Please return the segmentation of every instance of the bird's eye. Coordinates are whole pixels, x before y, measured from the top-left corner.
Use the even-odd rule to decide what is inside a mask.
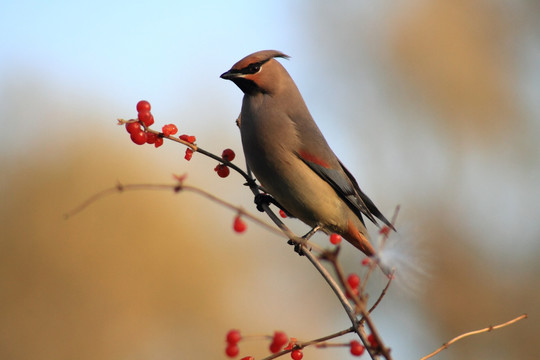
[[[253,74],[258,72],[259,70],[260,72],[261,65],[258,63],[254,64],[251,64],[250,67],[250,73],[254,73]]]

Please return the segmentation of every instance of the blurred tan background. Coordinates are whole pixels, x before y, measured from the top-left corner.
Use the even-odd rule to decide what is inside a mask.
[[[233,213],[191,193],[131,192],[106,197],[67,221],[62,215],[98,191],[117,183],[170,183],[172,174],[189,173],[187,181],[254,211],[250,193],[236,174],[222,180],[213,173],[215,162],[195,154],[190,163],[183,160],[183,147],[167,143],[159,149],[131,144],[125,130],[115,125],[116,117],[135,117],[135,104],[141,97],[151,101],[157,126],[174,122],[182,133],[196,134],[200,146],[217,153],[229,146],[239,154],[237,164],[244,164],[234,120],[241,104],[241,91],[217,77],[245,54],[265,48],[278,48],[293,57],[285,63],[327,139],[367,192],[387,215],[400,203],[396,251],[406,255],[400,283],[393,286],[374,316],[380,331],[396,359],[414,359],[425,355],[456,335],[528,313],[531,318],[508,328],[464,340],[444,351],[436,359],[536,359],[539,353],[540,225],[538,212],[540,168],[540,8],[535,1],[415,1],[403,5],[392,2],[327,4],[320,2],[253,4],[247,2],[184,4],[161,2],[143,5],[98,3],[88,7],[61,2],[44,8],[36,1],[0,5],[3,38],[0,44],[0,121],[4,130],[0,135],[0,359],[224,359],[224,334],[233,327],[250,334],[270,333],[277,328],[307,341],[349,326],[338,302],[305,259],[296,256],[284,241],[250,224],[245,235],[232,233]],[[346,349],[305,349],[305,359],[351,358]],[[360,254],[347,247],[343,258],[347,271],[361,271]],[[265,356],[267,343],[240,343],[241,355]],[[385,283],[379,275],[369,284],[373,298]],[[303,233],[307,227],[289,220],[294,229]]]

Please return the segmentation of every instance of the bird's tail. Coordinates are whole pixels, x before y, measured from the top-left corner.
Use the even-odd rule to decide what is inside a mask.
[[[346,240],[361,251],[367,256],[372,258],[376,258],[377,254],[373,246],[370,242],[365,227],[359,228],[351,221],[349,220],[347,232],[343,236]],[[377,263],[386,276],[392,276],[393,270],[384,265],[380,262]]]

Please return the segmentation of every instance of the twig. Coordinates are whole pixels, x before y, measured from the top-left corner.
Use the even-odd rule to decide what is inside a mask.
[[[190,148],[195,152],[198,152],[202,154],[226,165],[233,169],[245,178],[247,182],[254,181],[252,177],[243,170],[237,166],[233,163],[206,150],[193,143],[183,140],[178,137],[171,135],[166,135],[159,131],[150,128],[143,124],[141,124],[145,129],[146,132],[152,133],[160,137],[165,138],[170,140],[184,145]],[[117,119],[119,125],[123,125],[127,123],[138,121],[133,119],[131,120]]]
[[[430,358],[442,351],[446,349],[451,345],[460,340],[466,337],[483,333],[488,332],[502,328],[527,318],[528,316],[527,314],[523,314],[511,320],[501,324],[493,326],[489,326],[485,328],[478,330],[465,333],[456,337],[452,339],[430,354],[420,359],[421,360],[425,360]]]
[[[324,343],[325,341],[330,340],[354,331],[353,327],[345,329],[329,335],[316,339],[304,342],[298,342],[290,349],[285,349],[281,351],[263,358],[262,360],[270,360],[274,359],[291,352],[296,349],[302,349],[309,346],[314,345],[321,348],[325,347],[336,346],[344,346],[344,344],[332,344]]]
[[[197,193],[213,201],[218,203],[227,208],[231,209],[270,231],[278,235],[283,236],[283,232],[271,225],[261,220],[254,215],[246,211],[242,208],[224,200],[200,188],[191,185],[179,184],[175,185],[171,184],[128,184],[124,185],[119,183],[117,186],[103,190],[92,196],[78,206],[67,213],[63,216],[67,219],[82,211],[95,202],[104,197],[117,193],[121,193],[124,191],[147,190],[164,190],[178,192],[181,190],[185,190]]]
[[[388,360],[392,358],[389,350],[384,344],[370,316],[370,312],[366,308],[366,298],[364,292],[360,292],[358,297],[355,295],[347,282],[343,271],[337,259],[332,259],[331,261],[339,280],[348,291],[351,292],[351,296],[355,303],[356,307],[355,315],[359,314],[362,316],[359,322],[356,317],[356,315],[353,324],[357,333],[370,355],[373,359],[377,357],[377,352],[379,352]],[[378,346],[378,349],[373,349],[367,340],[365,334],[360,329],[364,321],[366,322]]]
[[[393,277],[389,277],[387,284],[383,290],[382,291],[377,300],[373,305],[368,311],[371,314],[375,309],[381,301],[384,296],[385,296],[390,285],[393,279]]]
[[[351,326],[350,328],[342,330],[337,332],[320,338],[305,342],[298,343],[298,344],[301,348],[306,347],[310,345],[315,345],[318,347],[324,347],[327,345],[323,345],[325,341],[333,339],[349,333],[354,332],[354,330]]]

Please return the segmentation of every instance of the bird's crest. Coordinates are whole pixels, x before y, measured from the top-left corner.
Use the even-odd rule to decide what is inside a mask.
[[[264,51],[259,51],[249,55],[240,60],[233,65],[231,69],[240,70],[248,68],[251,64],[255,64],[257,63],[262,64],[268,61],[273,58],[277,58],[278,57],[287,59],[291,57],[279,51],[275,50],[262,50]]]

